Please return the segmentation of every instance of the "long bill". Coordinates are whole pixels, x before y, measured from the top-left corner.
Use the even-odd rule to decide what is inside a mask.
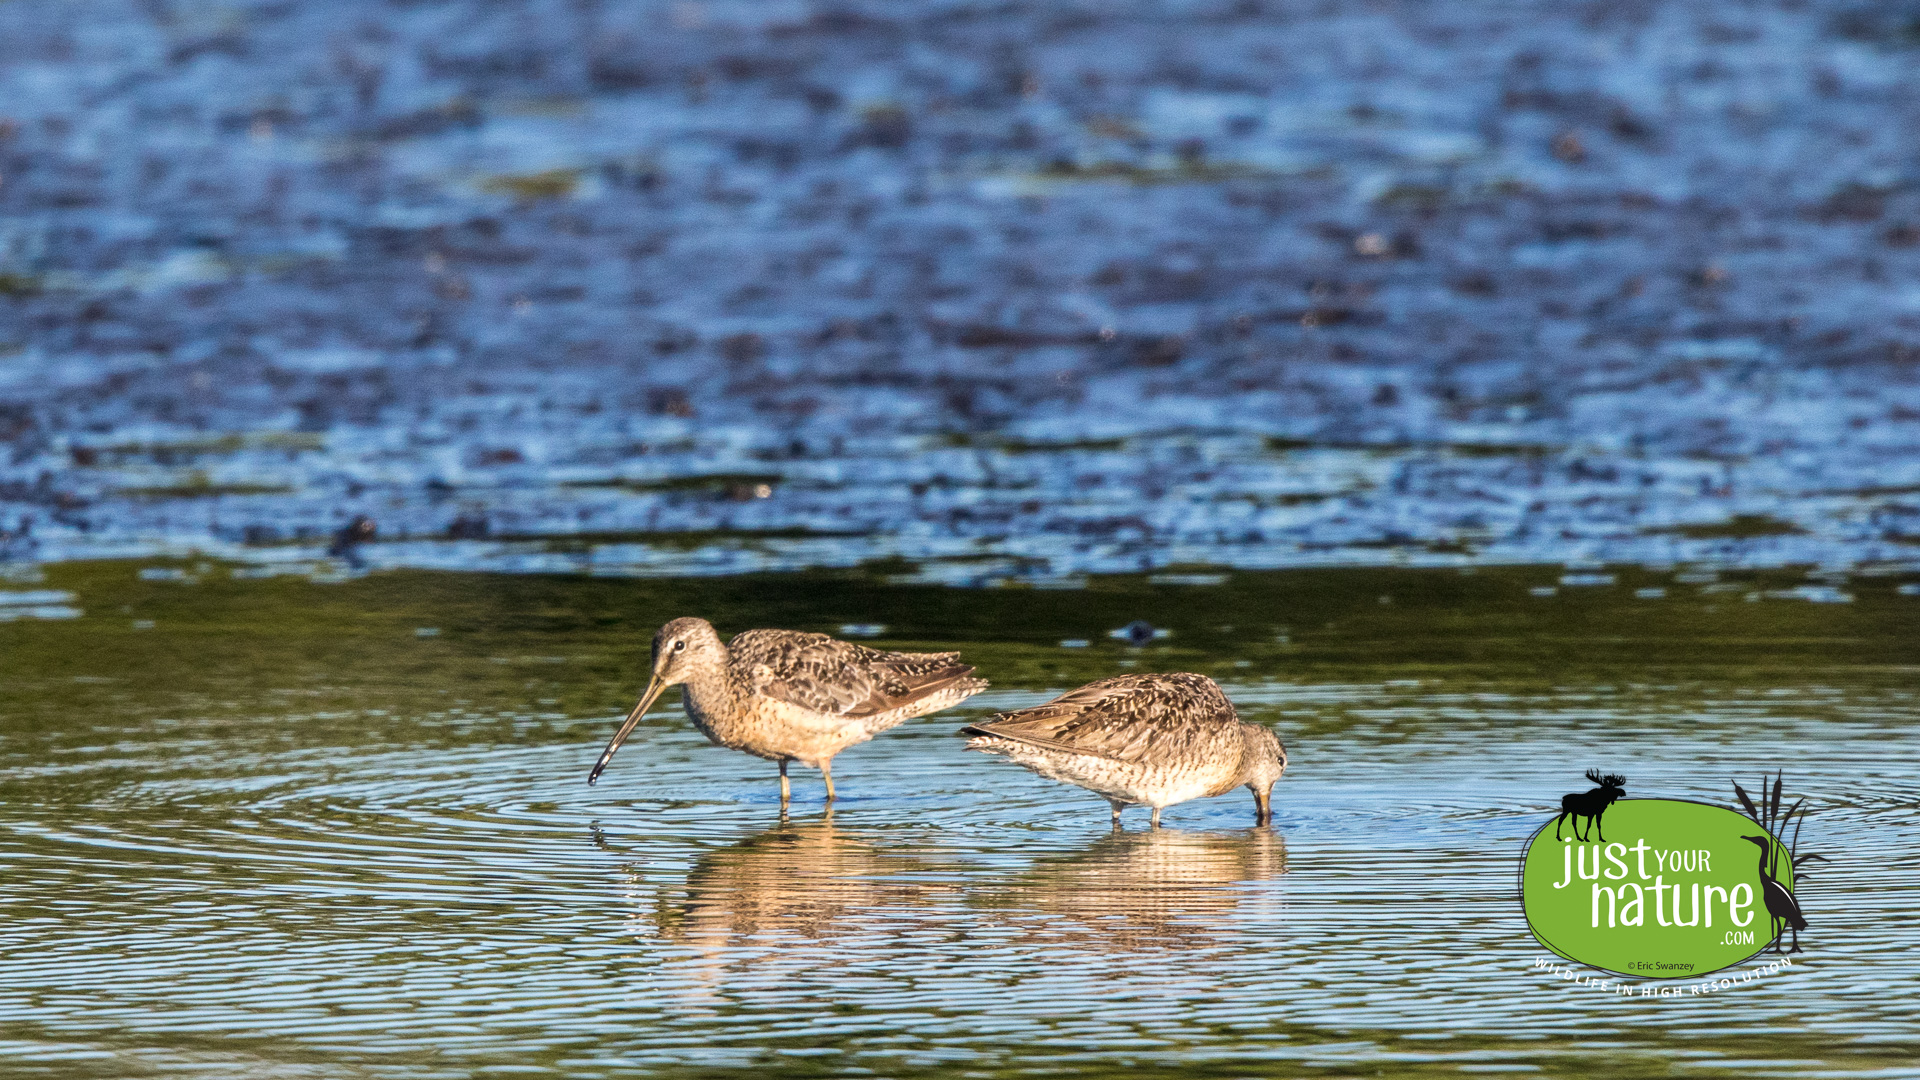
[[[589,774],[588,785],[593,785],[609,763],[617,750],[629,736],[652,703],[664,691],[665,685],[656,673],[651,679],[647,689],[639,703],[630,713],[606,747]]]
[[[1265,824],[1271,819],[1271,787],[1263,788],[1253,787],[1252,792],[1256,802],[1256,824]]]

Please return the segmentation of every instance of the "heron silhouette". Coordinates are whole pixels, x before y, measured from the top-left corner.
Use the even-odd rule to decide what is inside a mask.
[[[1580,834],[1580,819],[1585,818],[1590,822],[1590,832],[1599,832],[1599,842],[1605,843],[1601,820],[1606,810],[1611,804],[1624,796],[1625,777],[1618,774],[1602,774],[1596,769],[1590,769],[1584,775],[1598,786],[1584,793],[1571,793],[1563,796],[1561,813],[1555,819],[1556,840],[1560,839],[1560,824],[1572,817],[1576,838],[1584,842],[1589,838]]]
[[[1776,952],[1790,951],[1799,952],[1797,933],[1808,925],[1792,893],[1775,878],[1768,868],[1768,858],[1773,841],[1769,836],[1743,836],[1741,838],[1754,843],[1760,848],[1758,871],[1760,875],[1763,901],[1772,921],[1773,941]],[[1794,931],[1792,950],[1784,950],[1779,947],[1787,927]]]

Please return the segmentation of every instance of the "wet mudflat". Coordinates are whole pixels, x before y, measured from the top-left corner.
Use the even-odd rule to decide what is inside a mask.
[[[335,583],[234,577],[226,566],[55,565],[30,586],[78,615],[0,622],[0,868],[0,1073],[25,1076],[700,1076],[771,1064],[792,1075],[1439,1075],[1507,1071],[1648,1076],[1884,1075],[1916,1058],[1916,766],[1913,631],[1920,605],[1905,579],[1617,570],[1611,584],[1564,584],[1560,569],[1234,574],[1219,585],[1094,577],[1082,591],[948,590],[847,573],[670,581],[390,573]],[[1541,974],[1515,896],[1521,842],[1594,765],[1626,773],[1630,794],[1730,800],[1729,781],[1779,766],[1816,808],[1801,844],[1832,858],[1801,889],[1812,927],[1792,968],[1710,996],[1622,997]],[[888,645],[961,647],[997,685],[968,708],[909,723],[837,761],[842,800],[829,815],[805,770],[782,822],[770,765],[707,746],[671,708],[650,718],[596,789],[584,772],[643,682],[645,635],[664,618],[693,611],[732,631],[758,624],[868,633]],[[1224,681],[1245,713],[1281,730],[1294,756],[1271,830],[1254,830],[1245,793],[1170,809],[1164,831],[1109,833],[1100,800],[960,749],[961,722],[1101,674],[1198,669]],[[1137,649],[1107,634],[1137,617],[1171,632]]]
[[[1920,531],[1920,188],[1911,154],[1920,18],[1910,0],[1647,3],[927,2],[378,2],[203,4],[0,4],[0,514],[0,554],[56,560],[211,550],[258,562],[312,560],[356,514],[377,521],[377,566],[709,574],[910,559],[932,580],[1048,579],[1200,561],[1251,568],[1362,563],[1718,560],[1753,565],[1910,563]]]

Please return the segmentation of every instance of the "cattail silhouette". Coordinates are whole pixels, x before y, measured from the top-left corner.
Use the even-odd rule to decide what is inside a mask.
[[[1779,881],[1780,859],[1785,855],[1796,888],[1807,877],[1800,865],[1810,861],[1827,861],[1823,855],[1797,853],[1799,833],[1805,819],[1804,798],[1796,801],[1783,815],[1780,809],[1783,798],[1783,774],[1777,771],[1770,790],[1764,775],[1760,790],[1761,797],[1759,806],[1736,781],[1732,786],[1748,817],[1764,830],[1764,835],[1741,837],[1761,847],[1758,865],[1763,902],[1772,919],[1773,943],[1776,952],[1801,951],[1796,937],[1808,924],[1792,891]],[[1791,843],[1774,839],[1783,834],[1788,823],[1794,825]],[[1781,949],[1781,943],[1788,929],[1793,931],[1792,950]]]

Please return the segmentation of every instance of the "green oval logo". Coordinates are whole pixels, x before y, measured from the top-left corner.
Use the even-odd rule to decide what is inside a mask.
[[[1522,871],[1522,900],[1531,931],[1543,945],[1562,958],[1627,976],[1650,979],[1695,977],[1743,962],[1773,943],[1789,922],[1768,908],[1793,892],[1793,859],[1777,839],[1753,820],[1734,811],[1702,803],[1661,799],[1615,798],[1597,823],[1561,815],[1544,825],[1529,842]]]

